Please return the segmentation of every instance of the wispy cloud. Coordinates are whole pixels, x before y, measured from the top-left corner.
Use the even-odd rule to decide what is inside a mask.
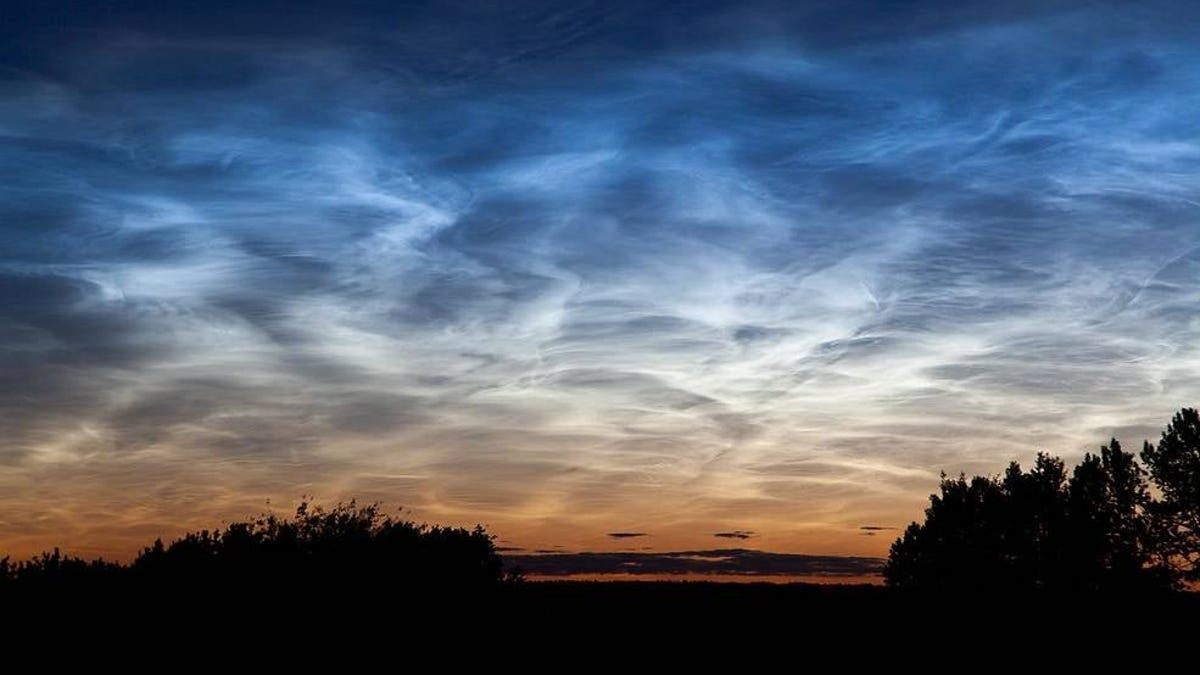
[[[432,520],[483,521],[533,542],[604,534],[614,521],[703,535],[742,525],[790,545],[857,546],[856,523],[914,518],[941,470],[987,471],[1041,448],[1076,454],[1119,431],[1134,442],[1199,395],[1200,151],[1191,113],[1200,103],[1195,7],[1188,3],[968,3],[950,12],[937,2],[831,10],[822,3],[731,3],[680,14],[653,3],[615,3],[588,8],[539,3],[481,15],[457,5],[365,17],[321,4],[290,17],[247,9],[234,25],[217,12],[178,13],[149,5],[128,15],[75,8],[56,22],[14,20],[2,26],[0,243],[0,506],[10,547],[103,543],[234,515],[302,493],[383,497]]]

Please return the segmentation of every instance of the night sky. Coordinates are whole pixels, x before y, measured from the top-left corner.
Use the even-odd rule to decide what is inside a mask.
[[[22,555],[57,545],[79,554],[126,558],[151,539],[295,504],[297,498],[380,500],[425,522],[487,525],[504,546],[528,551],[679,550],[738,547],[785,553],[876,556],[921,509],[943,470],[993,473],[1044,448],[1072,460],[1115,435],[1133,448],[1200,395],[1200,11],[1194,2],[387,2],[7,2],[0,14],[0,550]]]

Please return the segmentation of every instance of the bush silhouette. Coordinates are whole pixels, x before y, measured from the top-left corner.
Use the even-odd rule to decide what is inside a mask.
[[[45,552],[38,556],[26,561],[14,562],[8,557],[0,558],[0,591],[19,586],[27,589],[46,590],[51,589],[60,590],[77,591],[100,582],[115,580],[124,570],[118,565],[100,560],[88,561],[62,554],[57,548],[50,552]]]
[[[57,550],[25,562],[0,561],[0,593],[10,599],[34,599],[44,603],[66,598],[102,595],[106,598],[172,598],[177,603],[203,605],[214,601],[304,604],[308,606],[353,601],[364,598],[415,601],[434,599],[458,601],[488,597],[500,588],[504,578],[501,561],[490,536],[479,526],[472,530],[421,525],[384,515],[377,505],[340,504],[328,510],[302,502],[291,519],[271,515],[231,524],[226,529],[189,533],[166,545],[160,540],[143,550],[129,566],[62,556]]]

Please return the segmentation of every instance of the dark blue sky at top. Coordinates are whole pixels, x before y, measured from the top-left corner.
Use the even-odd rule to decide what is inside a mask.
[[[170,512],[304,490],[388,495],[437,518],[479,514],[546,542],[569,523],[642,529],[685,522],[772,532],[772,523],[807,523],[787,536],[823,542],[915,507],[941,469],[989,470],[1044,446],[1071,456],[1119,432],[1136,442],[1197,394],[1200,284],[1200,8],[1189,2],[367,3],[9,2],[0,12],[0,470],[13,530],[32,535],[52,526],[27,514],[57,499],[65,521],[116,494],[154,494],[160,510],[129,527],[165,522]]]

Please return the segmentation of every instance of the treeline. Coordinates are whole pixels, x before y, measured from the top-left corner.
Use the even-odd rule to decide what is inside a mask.
[[[922,523],[913,522],[892,546],[885,570],[886,583],[895,588],[925,592],[1153,593],[1179,589],[1200,579],[1200,417],[1195,409],[1182,409],[1170,422],[1156,445],[1146,441],[1138,458],[1114,439],[1095,454],[1089,454],[1068,474],[1062,459],[1039,453],[1032,469],[1026,472],[1014,461],[1001,476],[942,478],[940,494],[932,495]]]
[[[1014,463],[1000,476],[943,478],[939,494],[932,495],[922,523],[913,522],[892,546],[884,574],[888,586],[918,595],[945,592],[1123,594],[1147,595],[1181,589],[1200,580],[1200,414],[1186,408],[1173,417],[1157,444],[1146,442],[1138,457],[1113,440],[1069,471],[1062,460],[1042,453],[1028,472]],[[292,517],[263,516],[216,530],[187,534],[169,544],[157,541],[128,564],[84,560],[52,552],[21,562],[0,558],[0,609],[27,606],[53,607],[56,601],[97,602],[97,606],[169,600],[176,607],[329,605],[346,601],[398,602],[410,608],[429,598],[444,611],[462,614],[462,607],[493,596],[521,577],[505,570],[492,538],[482,529],[431,527],[384,515],[377,505],[360,506],[353,502],[326,510],[303,502]]]
[[[292,518],[270,515],[230,525],[224,529],[186,534],[168,545],[158,540],[126,565],[64,556],[57,550],[22,562],[0,559],[0,600],[16,604],[23,600],[50,601],[69,598],[73,603],[93,595],[107,601],[119,598],[171,597],[173,602],[191,601],[198,607],[216,600],[255,598],[262,601],[319,603],[349,596],[410,599],[433,595],[442,598],[483,598],[497,591],[506,577],[491,536],[479,527],[472,530],[421,525],[382,514],[378,505],[361,506],[351,501],[328,510],[302,502]]]

